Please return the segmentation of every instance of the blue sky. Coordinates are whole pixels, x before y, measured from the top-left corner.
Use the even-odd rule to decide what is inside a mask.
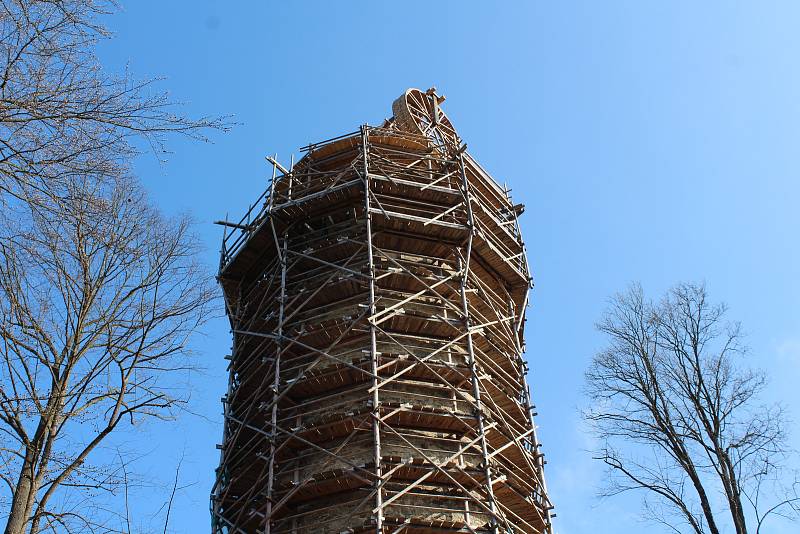
[[[528,208],[521,221],[536,282],[526,331],[532,390],[547,461],[547,476],[560,534],[657,531],[638,522],[636,498],[599,502],[594,496],[603,474],[585,449],[591,446],[578,416],[584,369],[603,341],[593,327],[609,296],[636,279],[654,296],[680,280],[705,280],[713,298],[729,302],[731,318],[741,319],[748,333],[753,363],[773,375],[770,394],[800,417],[796,383],[800,368],[800,208],[800,4],[789,2],[421,2],[197,2],[123,2],[124,12],[108,20],[116,38],[100,46],[101,61],[113,72],[128,67],[136,77],[165,76],[163,84],[189,115],[232,115],[241,126],[205,145],[173,138],[169,163],[163,166],[145,154],[136,169],[159,205],[168,213],[190,211],[197,221],[210,269],[216,265],[221,231],[212,220],[242,213],[263,189],[270,172],[263,156],[275,153],[284,161],[302,145],[353,130],[364,122],[375,124],[391,114],[391,102],[407,87],[438,87],[448,98],[444,108],[478,160]],[[185,450],[181,482],[191,485],[179,493],[171,519],[173,533],[208,531],[208,495],[218,458],[214,445],[221,438],[221,399],[226,382],[224,357],[230,344],[227,322],[219,317],[194,343],[206,372],[194,377],[194,410],[205,417],[185,416],[176,425],[144,427],[139,436],[150,452],[138,465],[154,483],[168,483],[177,458]],[[161,505],[157,492],[142,492],[136,504],[142,522]]]

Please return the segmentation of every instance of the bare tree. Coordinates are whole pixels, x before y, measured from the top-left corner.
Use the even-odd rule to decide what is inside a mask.
[[[97,19],[114,11],[114,1],[98,0],[0,0],[0,202],[9,195],[26,194],[19,186],[41,190],[53,189],[72,177],[108,178],[117,176],[124,170],[135,153],[135,138],[147,144],[158,157],[164,153],[164,136],[172,131],[202,139],[204,129],[228,127],[222,119],[205,117],[192,121],[175,112],[176,106],[165,93],[157,89],[156,79],[136,81],[127,76],[107,76],[99,66],[94,50],[97,41],[110,35]]]
[[[188,395],[178,382],[181,372],[192,368],[185,340],[205,319],[211,294],[207,271],[196,264],[197,241],[186,218],[169,219],[157,212],[129,171],[140,145],[162,158],[166,134],[177,133],[201,140],[206,129],[227,129],[224,119],[203,117],[192,121],[177,113],[175,104],[157,86],[155,78],[142,81],[104,73],[93,51],[98,41],[110,36],[99,20],[117,9],[113,0],[0,0],[0,467],[2,515],[7,515],[6,534],[47,531],[112,531],[102,510],[93,496],[127,487],[130,473],[102,455],[103,444],[114,433],[148,419],[171,417]],[[82,497],[75,502],[63,498],[71,492]],[[123,532],[128,519],[120,514],[122,528]]]
[[[745,352],[740,324],[725,321],[726,306],[709,303],[704,285],[682,284],[675,287],[656,305],[646,299],[639,285],[615,296],[597,328],[608,337],[609,345],[595,357],[586,377],[590,406],[585,415],[602,444],[597,457],[608,466],[611,477],[605,495],[644,489],[646,513],[675,532],[720,533],[730,525],[737,534],[760,532],[767,518],[779,515],[795,520],[799,509],[798,483],[789,468],[791,453],[785,437],[786,417],[780,405],[761,404],[760,397],[767,383],[765,375],[740,364]]]
[[[112,432],[143,419],[170,417],[186,395],[173,378],[174,372],[188,367],[186,341],[204,319],[212,292],[206,271],[195,263],[196,242],[185,219],[167,220],[149,205],[144,194],[131,179],[119,178],[110,183],[78,180],[59,198],[39,198],[27,218],[21,210],[14,213],[15,227],[5,223],[0,256],[0,423],[3,440],[0,475],[12,494],[6,534],[36,533],[43,528],[89,530],[96,526],[79,513],[66,514],[49,508],[53,495],[63,487],[111,491],[119,481],[100,465],[92,465],[90,456]]]

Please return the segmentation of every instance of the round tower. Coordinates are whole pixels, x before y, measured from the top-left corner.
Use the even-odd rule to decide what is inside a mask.
[[[408,89],[393,105],[394,117],[379,127],[363,126],[357,131],[305,147],[303,157],[290,169],[275,162],[271,186],[238,223],[226,222],[219,273],[233,336],[228,393],[223,398],[225,421],[220,464],[211,498],[213,533],[280,534],[309,533],[550,533],[550,511],[523,357],[523,327],[531,279],[517,219],[522,210],[470,155],[440,105],[445,100],[433,90]]]

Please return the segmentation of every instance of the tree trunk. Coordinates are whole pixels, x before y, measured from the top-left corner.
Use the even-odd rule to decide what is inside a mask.
[[[47,464],[47,457],[42,461],[42,454],[48,455],[53,442],[45,437],[50,433],[50,422],[54,411],[60,410],[63,403],[60,399],[60,395],[50,395],[44,413],[40,418],[33,439],[26,444],[26,453],[15,490],[13,494],[11,508],[7,525],[4,534],[26,534],[42,479],[41,475]],[[51,386],[51,391],[61,391],[54,377]]]
[[[707,493],[703,485],[687,452],[683,451],[685,455],[686,461],[684,469],[688,474],[700,501],[702,511],[707,523],[708,528],[711,534],[720,534]]]
[[[26,456],[18,481],[17,486],[13,494],[12,502],[8,521],[5,530],[5,534],[25,534],[27,525],[35,502],[35,497],[38,491],[36,478],[34,475],[34,468],[35,464],[29,452]]]
[[[737,534],[747,534],[747,525],[744,513],[735,473],[731,460],[727,453],[718,449],[718,457],[720,462],[721,476],[735,529]]]

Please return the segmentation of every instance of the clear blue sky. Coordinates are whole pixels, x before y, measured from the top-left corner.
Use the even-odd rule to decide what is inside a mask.
[[[793,2],[514,2],[273,2],[195,2],[123,1],[124,12],[108,20],[117,37],[100,48],[105,67],[119,72],[127,63],[135,76],[166,75],[164,85],[190,114],[233,114],[242,125],[208,145],[173,139],[170,163],[160,168],[150,156],[141,157],[137,169],[157,202],[168,212],[190,211],[198,221],[210,269],[215,267],[221,230],[210,223],[217,218],[241,213],[266,185],[268,169],[263,156],[277,152],[284,162],[301,146],[391,116],[391,101],[407,87],[437,87],[449,97],[444,107],[475,157],[528,208],[522,221],[536,283],[528,316],[527,342],[533,392],[559,534],[641,532],[636,499],[599,502],[594,496],[603,471],[591,461],[578,413],[584,368],[603,341],[592,327],[609,295],[637,279],[654,296],[680,280],[705,280],[713,297],[729,302],[731,317],[744,321],[755,363],[773,374],[771,394],[800,416],[796,382],[800,372],[800,206],[800,4]],[[196,344],[206,374],[194,377],[194,409],[207,418],[185,417],[175,426],[154,426],[140,433],[152,453],[138,462],[154,482],[166,481],[181,450],[186,450],[182,482],[195,484],[180,492],[173,511],[172,532],[207,532],[208,496],[218,458],[214,445],[221,438],[221,399],[226,382],[224,357],[230,344],[226,320],[213,320]],[[140,494],[134,510],[143,524],[160,502],[148,492]]]

